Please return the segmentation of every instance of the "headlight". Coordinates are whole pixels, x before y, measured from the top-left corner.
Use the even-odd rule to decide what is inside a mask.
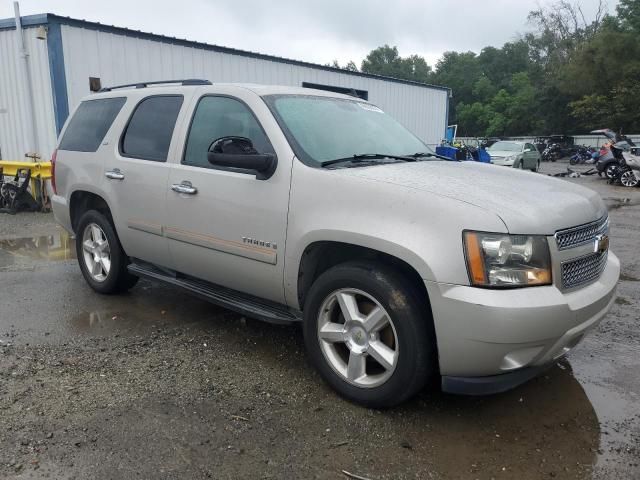
[[[495,233],[465,231],[463,235],[467,267],[472,286],[485,287],[517,287],[539,285],[546,285],[551,283],[551,266],[549,249],[547,239],[543,236],[512,235]]]
[[[507,163],[511,163],[515,162],[517,157],[516,155],[512,155],[505,158],[505,162]]]

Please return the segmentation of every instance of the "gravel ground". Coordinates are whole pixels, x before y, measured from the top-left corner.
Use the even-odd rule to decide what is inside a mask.
[[[637,328],[640,309],[640,262],[637,257],[640,238],[640,190],[611,186],[594,177],[566,179],[596,189],[609,204],[612,226],[611,245],[624,264],[618,300],[604,322],[567,358],[540,377],[506,394],[475,398],[425,392],[399,408],[379,411],[360,408],[339,398],[322,383],[305,358],[300,329],[266,325],[197,300],[171,288],[142,281],[127,295],[108,297],[95,294],[85,284],[73,259],[72,241],[56,227],[50,215],[0,216],[0,478],[112,479],[129,478],[299,478],[346,479],[343,470],[371,479],[609,478],[640,479],[640,335]],[[543,174],[565,171],[566,164],[543,164]]]

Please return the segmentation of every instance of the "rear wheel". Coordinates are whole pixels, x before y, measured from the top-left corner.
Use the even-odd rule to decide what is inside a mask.
[[[309,291],[304,308],[304,329],[305,343],[312,362],[326,381],[339,393],[350,400],[371,407],[388,407],[403,402],[422,388],[438,372],[435,338],[432,321],[427,307],[414,292],[412,285],[402,276],[387,266],[364,262],[350,262],[330,268],[318,278]]]
[[[605,172],[605,176],[609,179],[612,179],[616,177],[617,173],[618,167],[615,163],[610,163],[605,169],[604,174]]]
[[[137,283],[138,277],[132,275],[127,271],[128,258],[122,248],[116,233],[109,219],[96,210],[89,210],[82,215],[78,224],[76,243],[76,251],[79,264],[84,278],[95,291],[106,294],[122,292],[128,290]]]

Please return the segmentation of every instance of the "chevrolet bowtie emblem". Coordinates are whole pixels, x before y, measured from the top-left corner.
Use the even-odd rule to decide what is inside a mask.
[[[609,238],[608,236],[604,234],[600,234],[595,237],[594,242],[594,252],[598,253],[602,253],[608,250],[609,246]]]

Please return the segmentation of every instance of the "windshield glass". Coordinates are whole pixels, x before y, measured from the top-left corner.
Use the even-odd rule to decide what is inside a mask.
[[[274,95],[265,98],[286,134],[297,156],[305,162],[317,164],[324,161],[344,158],[359,154],[372,153],[394,155],[410,155],[415,153],[432,152],[423,142],[392,118],[377,107],[360,101],[327,97],[300,95]]]
[[[501,142],[497,142],[487,149],[493,151],[497,151],[520,152],[523,146],[517,143],[500,141]]]

